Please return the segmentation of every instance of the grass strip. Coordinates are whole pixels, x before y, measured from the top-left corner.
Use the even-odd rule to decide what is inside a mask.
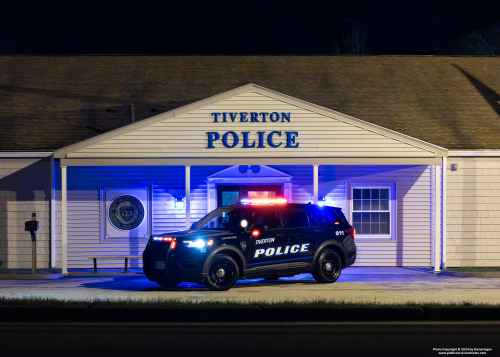
[[[0,297],[0,306],[33,307],[80,307],[97,306],[147,308],[173,308],[177,307],[181,308],[196,307],[247,307],[251,306],[272,307],[335,307],[339,308],[346,307],[385,307],[389,306],[396,307],[460,307],[464,306],[485,307],[500,307],[500,304],[496,304],[484,302],[467,301],[455,302],[442,302],[410,301],[399,303],[389,303],[373,301],[324,299],[313,299],[300,301],[290,300],[269,301],[259,300],[238,301],[234,300],[208,300],[164,299],[160,298],[152,299],[130,298],[109,298],[95,297],[87,299],[75,300],[68,300],[40,297],[18,298]]]

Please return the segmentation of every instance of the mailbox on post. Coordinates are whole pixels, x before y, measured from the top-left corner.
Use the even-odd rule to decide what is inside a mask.
[[[36,219],[36,213],[32,213],[32,220],[30,221],[26,221],[25,224],[25,231],[29,231],[31,235],[32,245],[32,274],[36,274],[36,232],[39,228],[39,223]]]
[[[38,230],[39,226],[39,222],[37,221],[33,221],[34,220],[30,221],[26,221],[25,224],[25,231],[30,231],[28,232],[34,233]],[[36,241],[36,238],[35,239]]]

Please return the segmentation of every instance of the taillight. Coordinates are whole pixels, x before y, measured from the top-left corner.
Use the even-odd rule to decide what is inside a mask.
[[[174,241],[173,239],[170,245],[170,249],[172,249],[172,250],[176,248],[177,242],[178,241],[174,239]]]
[[[173,237],[169,236],[163,236],[162,240],[164,241],[162,242],[171,242],[175,239]]]
[[[346,232],[352,235],[353,239],[355,239],[355,228],[348,228],[350,229],[346,229]]]
[[[335,221],[334,224],[335,225],[340,225],[340,222],[339,221]]]
[[[260,233],[261,232],[257,229],[253,229],[251,233],[252,237],[256,238],[259,237]]]

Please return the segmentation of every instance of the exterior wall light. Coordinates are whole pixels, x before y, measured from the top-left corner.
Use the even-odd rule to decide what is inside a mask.
[[[175,208],[178,210],[181,210],[186,208],[185,197],[183,198],[176,198],[175,204]]]
[[[451,171],[457,171],[458,169],[458,164],[451,164]]]

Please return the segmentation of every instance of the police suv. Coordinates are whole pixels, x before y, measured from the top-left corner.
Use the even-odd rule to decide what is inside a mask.
[[[356,258],[355,231],[346,219],[340,208],[319,206],[310,204],[289,204],[283,199],[279,199],[254,200],[246,204],[239,204],[217,208],[192,226],[189,230],[151,236],[143,253],[143,267],[146,277],[164,287],[173,287],[183,281],[200,283],[212,290],[227,290],[234,286],[238,279],[264,278],[269,281],[302,273],[311,273],[318,283],[333,283],[339,278],[341,270],[353,264]]]

